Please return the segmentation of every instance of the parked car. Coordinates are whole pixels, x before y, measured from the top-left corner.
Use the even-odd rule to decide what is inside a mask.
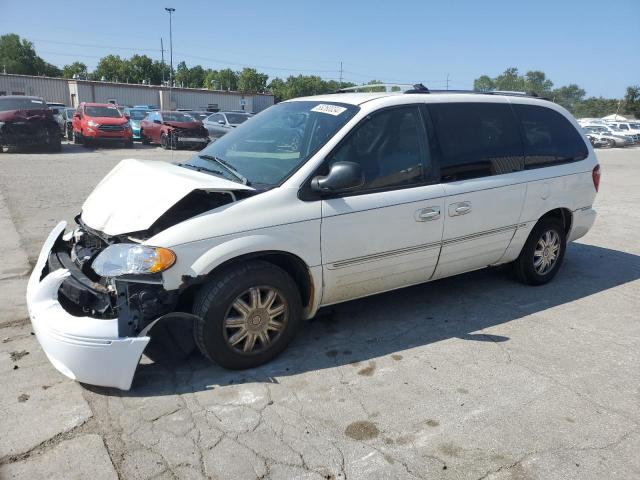
[[[158,107],[157,107],[153,105],[135,105],[131,108],[137,109],[154,110],[158,110]]]
[[[612,127],[608,125],[595,124],[593,125],[587,125],[582,128],[587,132],[595,134],[600,134],[604,135],[609,138],[613,139],[616,147],[621,147],[630,146],[634,144],[633,138],[615,127]]]
[[[65,123],[65,135],[68,141],[73,140],[73,116],[76,110],[76,109],[68,107],[64,107],[62,115]]]
[[[135,108],[125,108],[125,115],[129,120],[132,131],[134,142],[135,140],[139,141],[141,140],[140,131],[140,123],[148,114],[151,110],[146,109],[142,108]]]
[[[64,137],[66,133],[66,123],[64,119],[64,110],[66,107],[63,103],[47,102],[47,106],[52,110],[54,118],[59,125],[60,133],[61,137]]]
[[[33,96],[0,96],[0,153],[3,153],[3,146],[12,147],[34,146],[41,147],[53,152],[60,151],[61,147],[61,142],[59,126],[53,112],[47,105],[42,98]]]
[[[219,138],[243,123],[253,115],[247,113],[233,112],[219,112],[210,115],[203,120],[203,124],[209,133],[209,136],[213,139]]]
[[[631,136],[634,140],[635,143],[640,143],[640,125],[632,122],[608,122],[608,125],[617,128],[625,134]]]
[[[191,116],[198,121],[202,122],[205,119],[211,115],[211,112],[206,111],[188,110],[178,110],[184,113],[186,113]]]
[[[585,134],[591,143],[594,148],[609,148],[614,146],[614,141],[610,139],[607,139],[600,135],[596,134]]]
[[[63,373],[81,382],[129,389],[140,357],[160,325],[172,324],[185,354],[197,345],[204,355],[226,368],[241,369],[259,366],[282,352],[294,336],[302,320],[313,317],[320,307],[495,265],[509,264],[518,279],[529,285],[542,285],[552,280],[562,264],[568,242],[584,236],[597,216],[593,206],[600,179],[600,168],[593,149],[570,114],[556,103],[520,95],[440,93],[412,94],[384,93],[343,93],[295,99],[274,105],[180,164],[150,160],[123,160],[102,180],[83,204],[75,229],[67,233],[64,221],[54,228],[44,245],[28,285],[27,302],[35,334],[50,360]],[[184,334],[194,328],[191,348]],[[390,330],[399,319],[389,318]]]
[[[197,121],[191,116],[183,112],[169,111],[152,111],[140,123],[141,129],[140,133],[142,142],[145,144],[155,143],[160,145],[165,149],[177,149],[181,147],[197,148],[201,150],[209,141],[206,129],[203,127],[201,122]]]
[[[82,143],[87,147],[95,144],[99,142],[119,142],[124,143],[125,147],[133,147],[132,131],[130,123],[117,106],[109,103],[106,104],[82,102],[78,107],[73,117],[73,134],[75,143]]]

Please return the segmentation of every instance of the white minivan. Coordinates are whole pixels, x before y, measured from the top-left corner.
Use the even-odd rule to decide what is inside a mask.
[[[27,301],[34,332],[52,364],[62,373],[84,383],[129,389],[142,352],[152,353],[154,331],[168,330],[187,353],[197,346],[206,357],[229,369],[246,369],[265,363],[283,351],[304,319],[312,318],[320,307],[491,266],[510,263],[517,278],[531,286],[550,282],[561,266],[567,242],[583,236],[591,228],[596,215],[593,207],[601,172],[592,148],[569,113],[553,102],[515,93],[435,92],[418,85],[406,91],[370,93],[346,92],[291,100],[270,107],[181,164],[132,159],[123,160],[98,185],[84,203],[75,228],[67,231],[64,221],[56,226],[47,238],[28,285]]]

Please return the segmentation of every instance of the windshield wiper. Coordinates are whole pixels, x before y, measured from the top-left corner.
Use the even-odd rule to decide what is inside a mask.
[[[250,186],[249,180],[243,176],[234,168],[221,158],[215,156],[204,154],[202,154],[197,157],[207,160],[213,161],[217,163],[223,167],[234,176],[238,179],[245,185]]]
[[[218,170],[210,169],[187,163],[178,163],[177,166],[190,168],[194,169],[199,172],[203,171],[224,177],[224,173],[222,171]]]

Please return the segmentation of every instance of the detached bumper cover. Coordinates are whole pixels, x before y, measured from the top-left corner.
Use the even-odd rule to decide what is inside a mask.
[[[68,377],[83,383],[127,390],[131,387],[132,380],[140,358],[150,339],[148,336],[134,337],[118,337],[118,319],[106,320],[71,315],[61,305],[58,300],[58,290],[63,281],[71,274],[65,269],[59,269],[51,272],[40,281],[40,278],[50,252],[56,242],[65,230],[66,222],[60,222],[51,232],[44,245],[28,283],[27,292],[27,304],[34,331],[45,353],[55,368]]]

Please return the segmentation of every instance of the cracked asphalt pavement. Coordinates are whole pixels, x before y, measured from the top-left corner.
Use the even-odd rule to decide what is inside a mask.
[[[191,152],[168,152],[153,148],[86,150],[76,145],[64,145],[62,154],[6,153],[0,155],[0,245],[4,246],[0,268],[0,434],[0,478],[187,479],[383,479],[640,479],[640,189],[640,148],[598,151],[603,177],[595,207],[600,214],[591,233],[569,247],[562,270],[550,285],[529,288],[513,281],[502,268],[484,270],[340,305],[306,324],[287,352],[261,368],[239,372],[225,371],[195,354],[180,364],[156,364],[143,357],[130,392],[81,385],[59,374],[48,362],[31,331],[24,300],[26,279],[47,233],[62,218],[70,222],[97,181],[122,158],[186,159]]]

